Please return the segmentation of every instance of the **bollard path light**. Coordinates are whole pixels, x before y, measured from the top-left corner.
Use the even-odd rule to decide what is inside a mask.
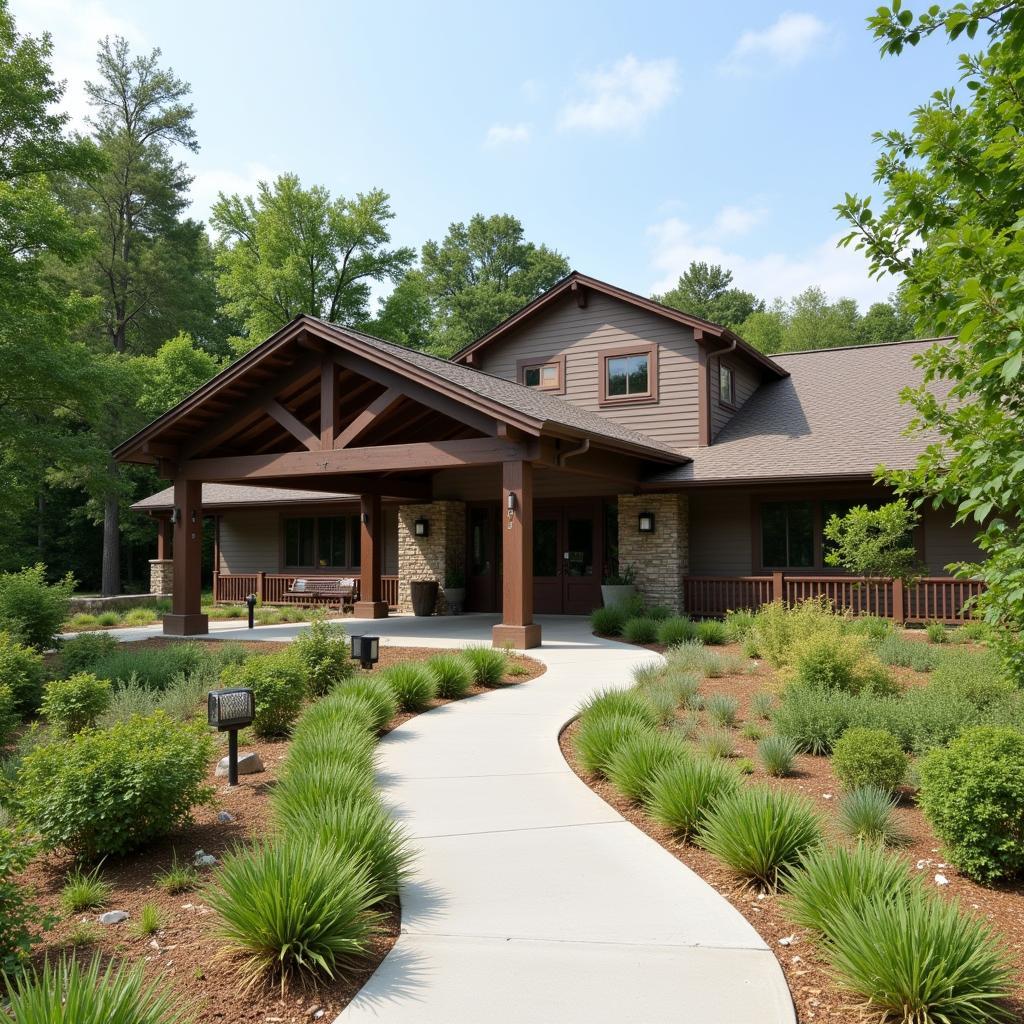
[[[251,724],[255,714],[255,702],[253,689],[248,688],[229,688],[208,692],[208,721],[210,726],[229,733],[228,774],[228,785],[233,786],[238,785],[238,753],[237,736],[238,730]]]
[[[254,611],[258,601],[256,594],[251,593],[246,598],[246,603],[248,610],[248,629],[254,629]]]
[[[352,635],[351,640],[351,658],[360,661],[362,669],[370,669],[379,659],[379,637],[368,635]]]

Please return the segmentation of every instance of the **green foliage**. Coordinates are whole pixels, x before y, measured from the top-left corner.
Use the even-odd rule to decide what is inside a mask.
[[[676,286],[665,294],[652,296],[657,301],[703,319],[736,329],[754,313],[765,311],[765,303],[751,293],[732,286],[732,272],[720,266],[692,260],[687,269],[678,279]]]
[[[676,695],[671,686],[664,682],[660,682],[651,685],[644,689],[644,696],[653,711],[659,725],[667,725],[674,721],[679,706]]]
[[[919,574],[917,553],[912,534],[921,517],[903,497],[895,501],[874,509],[864,505],[852,507],[844,516],[833,515],[824,525],[824,536],[831,544],[824,557],[827,565],[839,567],[856,576],[871,578],[894,578],[909,581]]]
[[[750,721],[744,723],[740,730],[741,736],[745,739],[753,741],[760,741],[766,734],[766,728],[759,722]]]
[[[735,792],[740,785],[738,773],[725,762],[704,758],[682,758],[668,764],[650,781],[647,806],[655,820],[686,840],[691,838],[703,822],[705,816],[718,800]]]
[[[18,803],[25,820],[32,825],[48,848],[64,848],[85,859],[126,852],[164,835],[189,818],[190,810],[212,794],[205,781],[213,743],[204,729],[178,724],[160,711],[107,729],[80,733],[64,742],[39,746],[24,758],[18,776]]]
[[[697,745],[699,750],[704,757],[711,759],[732,757],[735,751],[735,742],[732,734],[726,729],[717,728],[708,730],[699,737]]]
[[[636,716],[629,714],[602,714],[595,716],[585,713],[581,718],[573,740],[573,748],[576,758],[584,772],[602,777],[606,774],[616,752],[627,740],[649,732],[653,726]]]
[[[737,699],[726,694],[720,693],[713,693],[704,700],[704,709],[708,715],[709,719],[717,725],[725,727],[733,727],[736,723],[739,704]]]
[[[61,657],[61,667],[63,674],[70,675],[77,672],[90,670],[95,663],[113,654],[119,648],[119,641],[108,633],[95,632],[93,633],[83,633],[62,642],[60,649]]]
[[[37,709],[42,698],[44,669],[41,655],[28,646],[19,642],[6,632],[0,632],[0,687],[8,691],[14,716],[23,717]]]
[[[437,680],[434,674],[424,665],[413,662],[402,662],[391,666],[382,672],[382,676],[393,691],[402,710],[408,712],[420,712],[426,710],[437,696]]]
[[[591,628],[596,634],[614,637],[620,635],[625,620],[625,616],[621,608],[617,605],[594,609],[590,615]]]
[[[875,646],[874,651],[880,662],[886,665],[909,668],[919,672],[930,672],[936,667],[943,655],[928,645],[919,641],[908,639],[892,634],[884,638]]]
[[[109,960],[104,969],[102,954],[96,954],[85,966],[75,957],[63,958],[56,964],[46,961],[41,968],[6,979],[11,1024],[187,1024],[190,1017],[178,1006],[172,988],[159,976],[146,983],[143,962],[130,966]]]
[[[199,871],[192,865],[186,862],[179,862],[176,851],[173,856],[171,866],[167,869],[156,874],[154,878],[154,884],[167,893],[173,895],[190,891],[200,885],[201,877]]]
[[[458,699],[464,697],[473,685],[474,677],[472,669],[465,659],[457,655],[442,653],[431,657],[427,662],[427,667],[435,676],[438,696],[447,699]]]
[[[676,667],[671,667],[665,672],[662,682],[673,694],[678,707],[689,708],[695,707],[698,701],[698,695],[700,684],[700,678],[695,674],[681,670]]]
[[[697,638],[698,626],[684,616],[673,616],[662,620],[658,623],[657,634],[657,642],[667,647],[671,647],[683,643],[689,642]]]
[[[891,694],[898,691],[898,685],[893,677],[868,653],[865,639],[860,636],[829,631],[801,636],[791,644],[788,655],[794,677],[799,684],[817,689],[836,690],[858,693],[862,691]]]
[[[659,622],[648,616],[640,616],[627,619],[622,628],[622,637],[626,642],[634,644],[653,644],[658,640],[659,628]]]
[[[652,728],[658,724],[657,717],[643,693],[635,689],[609,689],[595,693],[580,705],[580,718],[587,722],[591,722],[608,717],[632,717],[642,726]]]
[[[396,694],[386,680],[378,677],[366,676],[349,681],[341,687],[341,693],[352,693],[365,700],[373,711],[373,726],[379,730],[384,728],[399,711],[399,703]]]
[[[764,738],[758,744],[758,756],[765,771],[769,776],[782,777],[791,774],[794,768],[795,759],[797,752],[795,745],[787,738],[775,735]]]
[[[959,650],[943,653],[933,673],[928,689],[934,692],[947,695],[952,699],[963,699],[980,709],[986,709],[1016,693],[1017,689],[1005,673],[997,655],[988,651],[979,653]]]
[[[222,687],[250,687],[254,692],[255,708],[254,730],[259,737],[286,736],[300,711],[307,692],[307,677],[304,663],[289,650],[278,653],[250,658],[241,664],[229,665],[222,670],[220,680]]]
[[[664,769],[687,756],[681,742],[672,733],[658,732],[648,732],[629,737],[616,748],[610,759],[605,774],[618,791],[630,799],[639,803],[645,802],[649,796],[653,780]]]
[[[873,894],[831,916],[826,923],[831,940],[825,947],[826,959],[843,987],[866,1000],[870,1008],[888,1018],[931,1024],[955,1021],[959,1024],[983,1024],[1015,1018],[1002,1001],[1011,993],[1012,975],[1005,952],[990,926],[976,917],[963,913],[956,902],[948,902],[915,891],[905,900],[893,899],[890,893]]]
[[[506,651],[481,645],[467,647],[462,652],[462,656],[467,662],[472,670],[474,683],[479,686],[492,687],[500,685],[503,681],[508,671],[509,659]]]
[[[757,613],[750,636],[761,656],[777,669],[790,664],[791,648],[805,638],[813,636],[834,636],[842,632],[842,622],[826,601],[808,600],[791,607],[775,602],[763,605]]]
[[[723,645],[729,642],[729,633],[724,623],[713,619],[706,619],[696,624],[697,636],[701,643],[710,646]]]
[[[946,748],[935,749],[919,762],[920,789],[918,800],[925,815],[948,851],[948,856],[959,869],[974,878],[987,882],[1020,876],[1024,867],[1024,733],[1010,728],[981,727],[968,730]]]
[[[725,653],[709,650],[699,642],[687,642],[671,648],[666,655],[670,672],[679,672],[694,673],[700,677],[715,678],[730,674],[735,674],[745,671],[747,667],[744,659]]]
[[[87,672],[81,672],[64,679],[52,680],[47,684],[41,707],[41,713],[58,734],[71,735],[94,725],[98,719],[110,706],[112,694],[110,680],[102,680]]]
[[[925,625],[926,632],[929,642],[936,644],[945,644],[948,640],[948,633],[945,625],[941,622],[932,622]]]
[[[866,637],[870,643],[877,644],[897,634],[891,620],[872,615],[858,615],[848,619],[845,625],[846,631],[852,634]]]
[[[139,918],[135,925],[135,932],[141,937],[149,937],[154,935],[162,928],[162,914],[158,904],[151,902],[144,903],[140,910]]]
[[[837,809],[837,822],[841,832],[851,839],[890,846],[900,845],[906,841],[906,836],[896,820],[895,813],[898,801],[891,791],[867,784],[853,789],[843,795]]]
[[[0,632],[9,633],[15,640],[37,650],[42,650],[52,646],[67,616],[70,598],[74,589],[74,580],[69,574],[54,584],[47,583],[45,566],[40,563],[17,572],[0,573]]]
[[[120,644],[112,653],[93,662],[89,670],[99,677],[111,680],[116,689],[131,680],[150,689],[163,690],[180,674],[202,673],[209,676],[212,685],[218,662],[216,657],[205,645],[189,642],[174,642],[158,648],[141,648],[132,644]]]
[[[772,720],[777,733],[793,742],[799,751],[817,755],[829,754],[834,745],[850,724],[855,712],[856,702],[851,694],[840,690],[827,691],[801,686],[788,686],[779,705],[772,714]]]
[[[15,878],[28,866],[36,851],[35,846],[16,830],[0,825],[0,972],[6,977],[14,976],[23,967],[31,952],[32,946],[42,938],[36,928],[48,928],[53,922],[31,901],[31,893]]]
[[[65,913],[71,914],[100,908],[107,902],[112,892],[112,885],[100,878],[99,866],[88,872],[78,866],[69,873],[60,894],[60,904]]]
[[[882,729],[855,727],[844,732],[833,748],[832,767],[845,788],[850,789],[866,786],[874,786],[890,792],[900,786],[906,773],[908,761],[897,737]]]
[[[769,691],[764,690],[756,692],[751,698],[750,703],[750,711],[759,718],[767,720],[771,719],[777,703],[774,695]]]
[[[753,629],[756,619],[755,613],[749,609],[729,610],[725,616],[724,622],[728,643],[742,643]]]
[[[718,801],[707,816],[696,837],[698,844],[705,848],[741,877],[773,889],[795,869],[801,858],[821,843],[821,821],[809,801],[780,790],[751,785],[744,787]]]
[[[350,657],[349,643],[344,627],[338,624],[328,623],[321,614],[312,619],[308,628],[299,632],[293,641],[290,649],[301,661],[306,671],[308,693],[312,696],[323,696],[335,686],[353,676],[356,668]]]

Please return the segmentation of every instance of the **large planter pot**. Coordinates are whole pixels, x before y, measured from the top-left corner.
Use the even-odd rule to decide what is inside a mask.
[[[443,591],[447,607],[449,614],[456,615],[462,614],[465,601],[466,591],[464,587],[445,587]]]
[[[612,607],[634,597],[636,593],[636,586],[631,584],[629,585],[602,585],[601,588],[602,599],[604,607]]]
[[[439,585],[437,581],[430,580],[424,581],[410,581],[410,596],[414,615],[420,617],[433,615],[436,607]]]

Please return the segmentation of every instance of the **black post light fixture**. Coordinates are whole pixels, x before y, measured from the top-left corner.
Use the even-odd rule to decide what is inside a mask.
[[[357,635],[351,636],[351,659],[360,661],[361,667],[368,670],[379,660],[379,637],[371,635]]]
[[[640,533],[651,533],[655,532],[655,514],[650,511],[641,511],[638,516],[638,529]]]
[[[208,692],[208,724],[220,731],[227,731],[229,735],[228,770],[228,785],[234,786],[238,785],[238,749],[237,736],[238,730],[253,723],[255,712],[255,702],[253,689],[240,687],[216,690]]]
[[[418,538],[424,538],[429,536],[429,530],[430,526],[428,518],[423,517],[415,519],[414,524],[414,535]]]
[[[254,612],[258,601],[256,594],[250,593],[246,598],[246,603],[248,610],[248,629],[254,629]]]

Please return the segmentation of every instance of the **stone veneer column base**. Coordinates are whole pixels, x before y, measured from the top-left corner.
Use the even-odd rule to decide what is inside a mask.
[[[150,569],[150,594],[173,594],[173,559],[168,559],[149,559]]]
[[[188,636],[208,634],[208,615],[200,613],[190,613],[186,614],[166,613],[163,617],[163,634],[173,636]]]
[[[683,613],[683,579],[689,572],[688,497],[679,492],[673,493],[618,496],[619,568],[631,566],[635,569],[637,591],[649,605],[668,607],[673,613]],[[638,529],[638,515],[645,510],[655,515],[655,531],[641,534]]]
[[[435,581],[439,584],[435,614],[448,614],[448,608],[444,593],[444,587],[453,573],[464,575],[466,536],[465,503],[457,501],[440,500],[427,504],[413,504],[400,506],[398,520],[398,610],[405,615],[412,612],[410,583],[418,580]],[[429,534],[425,537],[416,537],[414,524],[418,518],[427,520]]]
[[[499,624],[494,626],[492,630],[492,645],[499,648],[506,647],[523,650],[541,646],[542,640],[542,630],[540,625],[536,623],[526,625],[511,625]]]
[[[385,618],[388,616],[388,606],[387,602],[381,601],[356,601],[353,607],[353,617],[358,618],[372,619]]]

